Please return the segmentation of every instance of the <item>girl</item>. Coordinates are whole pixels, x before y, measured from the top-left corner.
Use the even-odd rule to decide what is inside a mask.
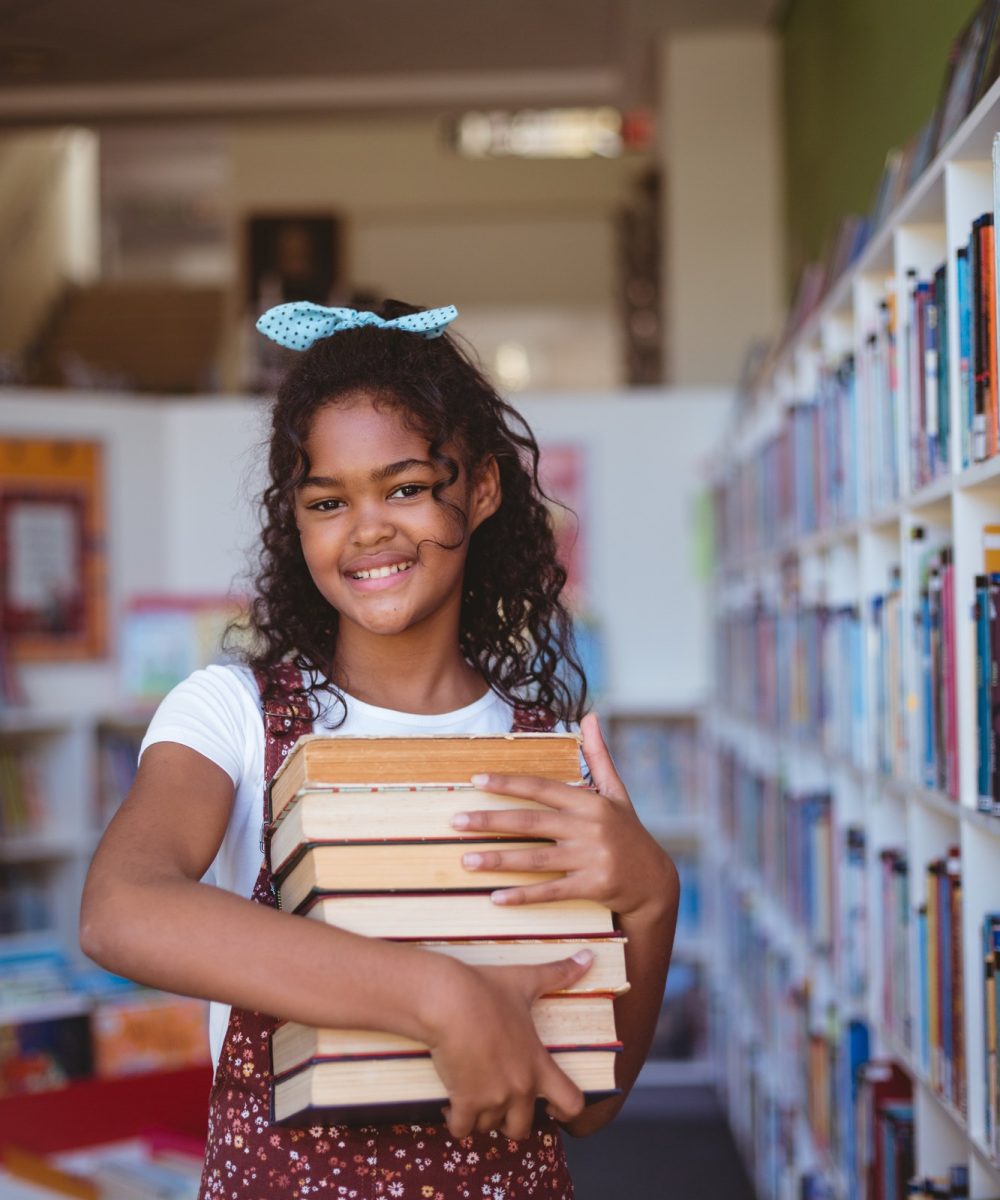
[[[258,324],[273,339],[300,352],[279,391],[273,414],[259,578],[249,620],[254,643],[243,664],[199,670],[166,697],[145,736],[136,782],[96,852],[84,892],[80,936],[85,953],[112,970],[168,991],[209,998],[214,1077],[201,1197],[333,1196],[572,1198],[557,1122],[574,1134],[590,1133],[611,1120],[633,1084],[653,1034],[671,950],[680,889],[673,864],[639,823],[592,715],[583,716],[585,685],[560,593],[564,580],[538,481],[538,448],[527,426],[444,331],[455,309],[424,311],[387,301],[377,313],[294,304],[273,308]],[[538,1041],[528,1012],[533,999],[582,978],[590,963],[585,955],[536,966],[472,967],[416,947],[370,939],[276,910],[260,839],[263,788],[298,735],[315,729],[354,734],[483,733],[542,728],[578,721],[596,793],[527,777],[475,776],[481,789],[544,802],[547,814],[469,812],[455,817],[457,827],[548,838],[548,849],[466,854],[465,868],[558,870],[560,879],[493,893],[495,903],[522,904],[562,897],[594,898],[615,910],[626,936],[630,991],[616,1002],[621,1095],[590,1106]],[[294,1130],[269,1123],[268,1037],[276,1019],[398,1032],[428,1044],[449,1097],[440,1125]]]

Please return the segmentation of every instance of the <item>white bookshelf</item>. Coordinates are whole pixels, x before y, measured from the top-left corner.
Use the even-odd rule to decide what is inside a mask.
[[[26,828],[0,827],[0,872],[16,878],[15,892],[30,893],[29,909],[5,913],[0,930],[0,951],[30,949],[33,945],[48,941],[63,948],[72,962],[83,963],[78,934],[80,899],[87,869],[106,822],[122,796],[109,796],[100,768],[101,739],[108,728],[127,730],[137,737],[148,718],[125,715],[113,718],[6,710],[0,713],[0,753],[30,756],[38,812]],[[1,782],[5,791],[22,785],[5,774]]]
[[[737,548],[716,564],[714,593],[717,616],[746,611],[756,595],[781,605],[790,561],[795,564],[803,605],[857,606],[865,641],[863,690],[868,733],[857,757],[849,760],[814,736],[765,725],[754,713],[733,712],[725,662],[716,662],[715,696],[705,715],[706,735],[719,753],[731,751],[750,768],[801,790],[820,787],[831,794],[834,838],[851,825],[864,829],[866,845],[867,985],[860,996],[847,992],[837,957],[819,953],[726,836],[715,837],[716,878],[752,900],[752,926],[787,958],[792,981],[810,983],[810,1029],[828,1012],[865,1018],[872,1034],[872,1057],[895,1058],[913,1078],[916,1172],[942,1176],[952,1164],[968,1164],[972,1200],[1000,1196],[1000,1165],[986,1143],[981,935],[982,916],[1000,909],[1000,819],[977,812],[974,577],[983,573],[982,526],[1000,522],[1000,457],[963,467],[961,455],[958,305],[956,295],[956,250],[967,242],[973,218],[996,209],[991,154],[994,133],[1000,132],[1000,83],[983,98],[844,275],[776,357],[715,467],[715,484],[734,479],[781,426],[791,404],[814,398],[822,369],[853,353],[857,367],[858,441],[850,450],[864,463],[872,447],[874,397],[860,365],[883,298],[897,296],[899,398],[897,427],[898,497],[861,503],[860,515],[801,536],[778,537],[766,548]],[[910,705],[904,718],[908,739],[900,771],[889,775],[878,769],[871,715],[875,688],[871,597],[885,592],[891,566],[900,568],[904,627],[918,591],[909,539],[914,524],[944,531],[953,546],[959,784],[958,800],[913,779],[914,716]],[[883,1022],[879,852],[887,847],[904,850],[910,867],[910,909],[922,900],[926,865],[953,845],[960,846],[967,1113],[935,1090],[919,1060]],[[822,1169],[836,1197],[848,1196],[848,1180],[841,1163],[816,1144],[807,1121],[796,1046],[778,1021],[759,1022],[754,1003],[728,975],[719,996],[716,1038],[734,1131],[752,1161],[759,1195],[767,1200],[798,1196],[798,1176],[809,1167]],[[949,380],[951,435],[948,472],[922,488],[911,487],[908,426],[909,362],[905,351],[908,271],[930,272],[947,262]],[[765,1115],[773,1102],[796,1114],[793,1160],[778,1167],[768,1159]],[[900,694],[909,702],[920,682],[913,637],[902,636]],[[910,953],[909,1007],[918,1023],[920,995],[915,953]]]

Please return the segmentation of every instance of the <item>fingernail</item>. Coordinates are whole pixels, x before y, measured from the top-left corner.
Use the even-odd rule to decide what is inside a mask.
[[[462,864],[467,867],[477,867],[481,865],[484,857],[478,853],[469,853],[462,856]]]
[[[475,786],[482,787],[488,784],[490,775],[483,773],[471,775],[471,783]]]
[[[493,903],[498,904],[507,904],[507,894],[503,891],[496,891],[491,893],[490,898]]]
[[[451,824],[454,828],[461,829],[467,828],[470,824],[470,817],[468,813],[456,813],[451,820]]]
[[[594,960],[594,955],[592,951],[588,949],[582,949],[571,956],[573,960],[580,965],[588,965]]]

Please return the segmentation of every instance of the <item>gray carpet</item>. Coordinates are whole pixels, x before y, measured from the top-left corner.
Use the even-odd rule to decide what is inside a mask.
[[[635,1090],[622,1112],[610,1126],[587,1139],[564,1138],[578,1200],[705,1200],[754,1200],[754,1192],[713,1089],[705,1087]]]

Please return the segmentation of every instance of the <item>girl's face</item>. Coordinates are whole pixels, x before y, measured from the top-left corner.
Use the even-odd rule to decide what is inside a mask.
[[[453,511],[433,497],[432,486],[447,476],[430,458],[427,439],[405,425],[399,413],[389,406],[376,407],[364,396],[328,405],[316,414],[306,444],[311,474],[296,494],[296,518],[305,561],[318,590],[340,615],[342,636],[350,625],[377,635],[396,635],[430,622],[454,621],[456,637],[469,535],[500,505],[499,485],[495,463],[471,481],[463,464],[456,481],[439,495],[468,515],[464,530]],[[443,451],[461,463],[461,456],[452,445]]]

